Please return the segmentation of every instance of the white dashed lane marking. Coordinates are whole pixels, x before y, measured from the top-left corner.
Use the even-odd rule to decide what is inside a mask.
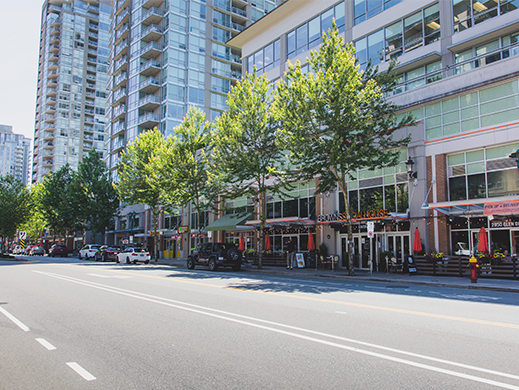
[[[91,381],[96,379],[96,377],[95,377],[83,368],[78,364],[74,362],[68,362],[70,363],[66,363],[66,364],[87,381]]]

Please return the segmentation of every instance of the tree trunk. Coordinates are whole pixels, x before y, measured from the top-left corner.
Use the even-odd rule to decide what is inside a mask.
[[[154,245],[154,261],[156,262],[158,261],[157,240],[157,232],[158,212],[158,206],[154,206],[152,209],[153,226],[154,230],[153,247]]]
[[[345,209],[347,224],[347,238],[348,268],[348,273],[351,277],[355,275],[353,264],[352,251],[353,241],[353,237],[351,219],[351,215],[349,207],[349,204],[347,200],[347,194],[348,194],[346,186],[344,174],[338,181],[338,184],[343,194],[345,203]]]
[[[264,204],[263,194],[258,192],[259,217],[260,219],[260,244],[259,249],[258,264],[258,268],[261,269],[262,267],[262,263],[264,244],[264,236],[265,220],[263,202]]]

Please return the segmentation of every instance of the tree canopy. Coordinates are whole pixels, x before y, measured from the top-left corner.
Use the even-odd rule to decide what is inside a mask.
[[[290,64],[285,81],[281,83],[277,90],[279,99],[279,115],[283,124],[282,138],[291,162],[298,167],[297,173],[300,178],[310,179],[319,176],[319,182],[317,190],[322,193],[339,187],[347,199],[347,190],[346,181],[357,169],[366,168],[373,170],[381,167],[396,165],[399,161],[399,147],[409,143],[409,137],[393,138],[394,132],[412,121],[409,115],[397,121],[395,113],[398,107],[385,97],[394,88],[396,81],[392,65],[387,73],[380,73],[369,65],[365,72],[361,71],[355,56],[355,49],[351,43],[345,45],[334,24],[334,28],[323,36],[323,42],[317,51],[312,51],[308,60],[309,72],[304,75],[299,62],[294,65]],[[350,244],[352,240],[350,209],[346,207]],[[350,260],[350,270],[352,273],[352,264]]]
[[[30,194],[27,188],[21,182],[10,175],[4,177],[0,177],[0,237],[8,238],[12,238],[15,234],[19,226],[23,224],[27,218],[30,207]]]
[[[258,218],[260,222],[260,252],[259,267],[261,267],[261,256],[264,245],[265,207],[266,193],[279,194],[285,192],[288,186],[288,182],[284,165],[283,151],[277,141],[280,124],[274,91],[270,89],[269,82],[265,75],[258,76],[255,71],[251,74],[246,74],[230,91],[227,102],[229,108],[216,120],[216,127],[213,134],[214,146],[213,154],[215,171],[219,176],[219,180],[227,184],[222,189],[221,194],[228,199],[234,199],[245,195],[257,199],[259,206]]]

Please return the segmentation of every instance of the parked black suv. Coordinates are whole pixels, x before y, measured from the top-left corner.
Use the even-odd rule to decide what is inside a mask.
[[[196,265],[204,265],[208,266],[210,271],[216,271],[221,266],[232,267],[233,271],[238,271],[241,269],[242,253],[233,243],[203,243],[198,251],[196,251],[187,258],[187,269],[194,269]]]

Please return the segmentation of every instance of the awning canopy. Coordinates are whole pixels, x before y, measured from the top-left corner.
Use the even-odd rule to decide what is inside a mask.
[[[505,197],[507,198],[486,199],[461,201],[455,202],[442,202],[425,205],[424,209],[429,209],[437,211],[446,215],[459,216],[472,216],[495,215],[519,215],[519,198],[515,197]]]
[[[249,214],[238,213],[236,214],[228,214],[221,217],[212,223],[205,227],[205,231],[211,231],[234,230],[246,229],[245,222],[253,215]]]
[[[293,217],[291,218],[286,218],[270,219],[265,222],[265,227],[274,227],[278,226],[283,227],[288,227],[295,226],[302,227],[300,226],[307,227],[311,227],[315,225],[315,221],[308,219],[301,218],[297,217]],[[253,220],[251,221],[247,221],[246,225],[250,226],[259,227],[261,221],[257,220]]]

